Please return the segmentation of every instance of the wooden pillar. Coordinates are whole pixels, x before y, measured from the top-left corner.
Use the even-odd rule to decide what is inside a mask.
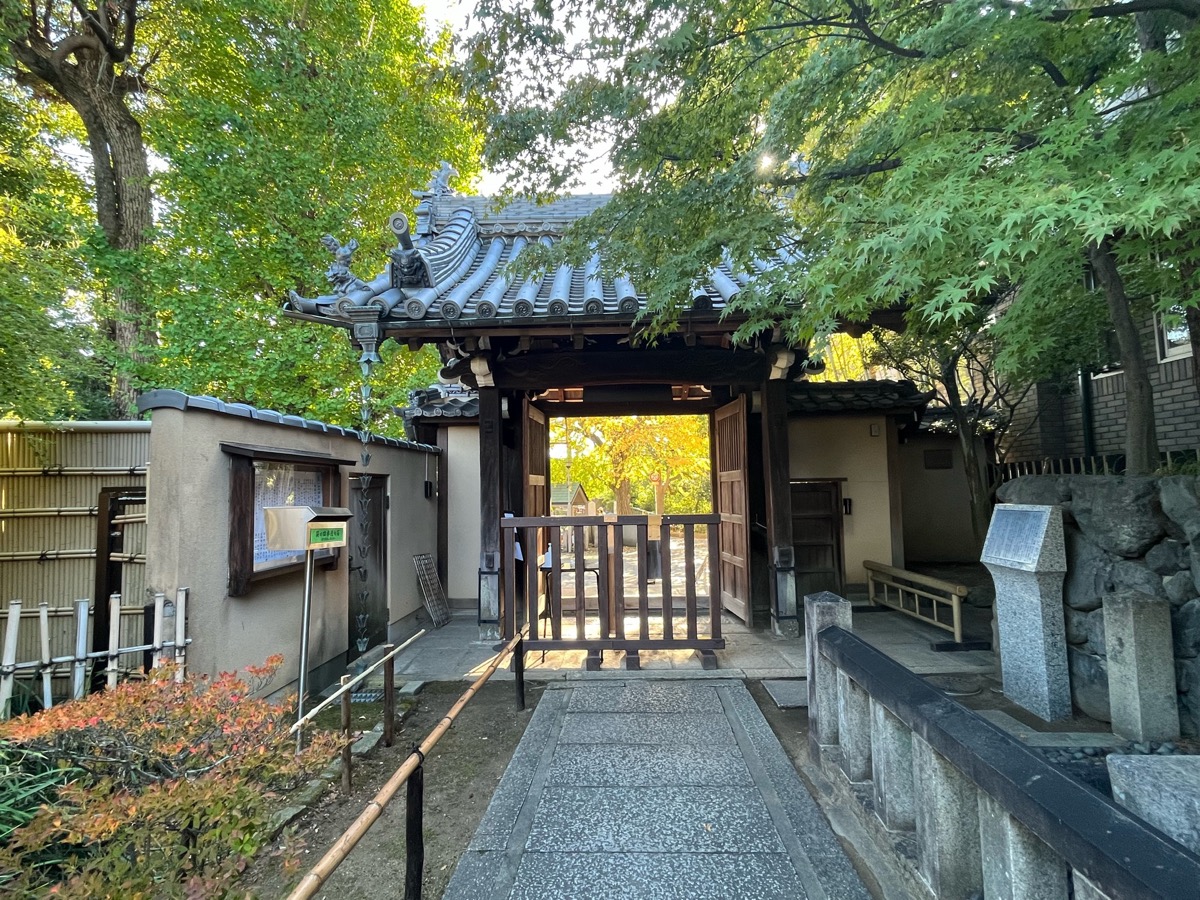
[[[768,551],[770,562],[771,620],[775,633],[787,636],[799,636],[792,536],[792,521],[787,410],[787,382],[782,379],[770,379],[763,384],[761,395],[761,414],[763,433],[763,465],[767,520]]]
[[[497,640],[500,635],[500,522],[502,513],[501,474],[501,459],[503,451],[501,427],[501,407],[499,391],[493,387],[480,387],[479,392],[479,449],[480,471],[481,545],[479,571],[479,615],[481,640]]]

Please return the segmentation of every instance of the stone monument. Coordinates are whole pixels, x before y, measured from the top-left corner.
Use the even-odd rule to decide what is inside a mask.
[[[1004,692],[1009,698],[1047,722],[1069,717],[1072,711],[1063,606],[1063,582],[1067,571],[1061,509],[1055,506],[999,504],[994,511],[981,558],[993,577],[996,595],[995,612],[998,629]]]

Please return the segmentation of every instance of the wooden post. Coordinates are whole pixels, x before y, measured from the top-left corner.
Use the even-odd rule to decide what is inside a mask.
[[[344,795],[349,796],[352,790],[352,743],[350,739],[351,731],[351,692],[345,689],[341,696],[341,717],[342,743],[341,758],[342,762],[341,787]],[[343,690],[353,677],[349,675],[343,675],[340,680],[340,684]]]
[[[52,668],[50,650],[49,619],[49,603],[46,599],[39,602],[39,616],[40,650],[42,673],[43,693],[42,704],[44,709],[49,709],[53,706],[52,691]]]
[[[482,640],[494,640],[500,636],[500,519],[502,515],[501,456],[503,452],[500,392],[494,388],[479,388],[479,437],[481,537],[479,591],[479,614]],[[536,565],[536,548],[525,548],[526,558]],[[515,597],[506,597],[510,606],[515,604]]]
[[[9,602],[2,654],[0,658],[0,719],[8,719],[11,713],[10,704],[14,685],[17,642],[20,626],[22,599],[13,599]]]
[[[394,648],[394,644],[387,644],[384,649],[387,656],[384,668],[384,692],[383,703],[384,707],[383,730],[383,742],[385,747],[391,747],[394,741],[395,709],[395,657],[390,655]]]
[[[406,818],[405,841],[406,847],[405,900],[421,900],[424,857],[423,832],[423,753],[421,757],[422,762],[414,769],[406,784]]]
[[[189,588],[179,588],[177,592],[175,607],[175,637],[174,656],[177,667],[175,674],[175,682],[180,683],[184,681],[186,666],[186,611]]]
[[[165,595],[162,591],[154,593],[154,608],[152,650],[152,668],[157,669],[162,664],[162,658],[164,635]]]
[[[113,593],[109,598],[108,647],[106,688],[110,690],[116,688],[118,681],[118,666],[120,639],[120,617],[121,597],[119,593]]]
[[[71,695],[72,699],[82,699],[86,690],[86,673],[88,646],[89,599],[76,599],[75,607],[76,636]]]
[[[526,708],[525,695],[525,680],[524,673],[525,667],[523,639],[517,642],[514,652],[513,663],[516,691],[517,710],[522,711]]]
[[[794,564],[787,411],[787,382],[780,378],[764,382],[761,393],[762,411],[764,481],[766,500],[768,550],[770,559],[771,620],[775,633],[798,637],[799,629]]]

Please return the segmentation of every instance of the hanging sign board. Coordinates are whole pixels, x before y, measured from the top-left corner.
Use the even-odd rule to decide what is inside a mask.
[[[346,522],[337,523],[313,521],[307,524],[307,538],[306,549],[313,550],[342,547],[347,544],[347,533]]]

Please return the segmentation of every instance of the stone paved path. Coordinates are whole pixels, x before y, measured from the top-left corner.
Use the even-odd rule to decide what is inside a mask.
[[[445,894],[445,900],[707,900],[867,900],[868,894],[743,683],[731,679],[700,681],[607,681],[551,685],[545,692],[486,813]]]

